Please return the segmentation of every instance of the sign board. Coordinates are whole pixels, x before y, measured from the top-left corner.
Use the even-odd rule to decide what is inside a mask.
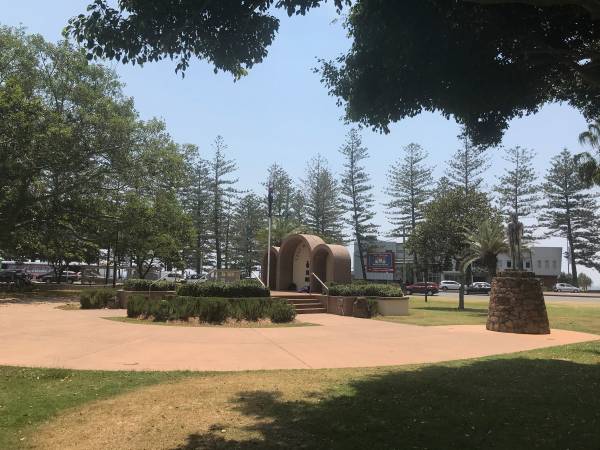
[[[367,253],[367,272],[380,272],[393,273],[395,270],[394,254],[391,250],[386,252],[376,253]]]

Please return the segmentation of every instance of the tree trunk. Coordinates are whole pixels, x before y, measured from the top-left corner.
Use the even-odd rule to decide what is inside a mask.
[[[568,242],[569,254],[570,263],[571,267],[572,283],[576,287],[578,284],[578,277],[577,270],[574,253],[573,248],[573,238],[572,233],[570,230],[570,223],[569,225],[569,229],[567,237]]]
[[[363,280],[367,280],[366,270],[365,265],[364,258],[364,254],[362,244],[358,234],[356,234],[358,250],[359,252],[359,257],[361,265],[362,276]]]
[[[113,266],[112,287],[116,287],[116,282],[118,263],[118,244],[119,234],[117,230],[116,236],[115,245],[113,253]]]
[[[465,308],[464,303],[464,297],[465,281],[465,277],[466,279],[464,272],[462,272],[461,275],[461,285],[459,289],[459,300],[458,309],[462,311]]]
[[[109,243],[107,250],[106,270],[105,277],[105,285],[108,285],[109,276],[110,264],[110,259],[111,247]]]

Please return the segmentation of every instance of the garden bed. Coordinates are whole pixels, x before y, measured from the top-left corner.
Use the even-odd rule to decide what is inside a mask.
[[[196,318],[191,318],[186,321],[180,320],[169,320],[162,322],[158,322],[151,318],[144,319],[142,318],[116,317],[106,317],[103,319],[124,323],[146,325],[172,326],[187,327],[206,327],[229,328],[269,328],[292,327],[320,326],[317,324],[306,322],[302,322],[295,320],[291,322],[283,323],[275,323],[268,319],[261,319],[254,321],[228,319],[219,324],[214,324],[201,322]]]
[[[398,286],[385,284],[356,282],[348,284],[332,284],[329,288],[329,295],[325,297],[325,305],[328,313],[346,316],[362,317],[367,318],[377,315],[391,315],[395,316],[408,315],[408,297],[403,294],[402,289]]]
[[[157,322],[178,321],[186,322],[192,319],[201,323],[222,324],[229,320],[255,322],[266,319],[276,323],[288,323],[294,321],[296,314],[294,307],[285,300],[267,297],[249,298],[197,297],[181,296],[175,296],[167,298],[157,299],[142,295],[138,295],[130,298],[127,305],[127,314],[129,318],[152,320]]]

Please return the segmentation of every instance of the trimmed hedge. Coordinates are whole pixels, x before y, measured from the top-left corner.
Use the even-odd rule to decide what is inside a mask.
[[[227,298],[266,297],[270,297],[270,290],[262,285],[257,281],[251,280],[241,280],[233,283],[226,283],[217,281],[190,283],[182,284],[177,287],[177,295],[181,296],[202,297],[222,297]]]
[[[400,297],[404,296],[401,288],[396,285],[377,283],[353,283],[349,284],[332,284],[329,287],[329,295],[334,296],[344,296],[351,297],[355,296],[376,297]]]
[[[177,286],[175,282],[167,280],[158,280],[136,279],[128,279],[123,282],[124,290],[129,291],[175,291]]]
[[[281,323],[293,321],[296,314],[293,306],[283,299],[261,298],[220,298],[180,296],[168,299],[149,299],[142,295],[135,295],[130,298],[127,305],[127,315],[131,318],[152,318],[156,321],[179,320],[185,321],[196,316],[202,322],[220,324],[230,318],[237,320],[257,321],[269,317],[274,323]]]
[[[89,289],[81,292],[80,297],[80,305],[81,309],[93,309],[114,308],[116,304],[114,291],[110,289]]]

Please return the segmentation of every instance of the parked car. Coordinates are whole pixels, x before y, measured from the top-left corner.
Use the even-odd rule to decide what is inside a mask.
[[[566,292],[579,293],[580,289],[577,287],[567,283],[558,283],[554,285],[553,290],[555,292]]]
[[[407,294],[417,293],[421,293],[431,295],[437,294],[439,291],[439,285],[435,283],[431,282],[426,283],[424,282],[418,282],[406,286],[406,290]]]
[[[444,291],[453,290],[459,290],[461,285],[461,284],[456,281],[452,280],[442,280],[439,285],[440,290]]]
[[[470,285],[467,286],[465,290],[465,294],[489,294],[491,290],[491,286],[489,283],[485,282],[475,282]]]
[[[180,274],[172,272],[169,272],[162,276],[161,276],[159,280],[164,280],[176,282],[183,281],[184,277]]]
[[[81,274],[77,272],[66,270],[68,271],[63,271],[61,275],[60,280],[68,283],[72,283],[81,279]],[[54,271],[50,271],[37,277],[37,280],[43,282],[47,283],[54,282],[59,282],[58,278]]]

